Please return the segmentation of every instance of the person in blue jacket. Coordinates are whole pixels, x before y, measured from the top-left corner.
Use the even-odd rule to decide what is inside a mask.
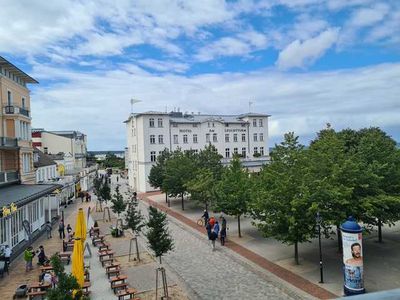
[[[215,247],[215,241],[218,237],[220,228],[219,225],[218,221],[216,221],[212,229],[211,236],[212,245],[212,249],[214,252],[216,248]]]

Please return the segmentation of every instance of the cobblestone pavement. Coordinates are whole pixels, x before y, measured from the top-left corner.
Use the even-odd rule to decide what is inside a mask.
[[[174,241],[175,246],[172,252],[163,257],[163,262],[180,277],[191,291],[191,298],[208,299],[304,299],[303,295],[297,294],[292,290],[286,289],[286,287],[275,278],[259,271],[247,264],[237,257],[228,249],[222,248],[218,246],[216,251],[212,251],[209,241],[199,234],[182,224],[169,217],[169,229]],[[140,207],[143,213],[147,216],[147,205],[140,201]],[[126,191],[126,187],[120,180],[121,186],[121,191]]]

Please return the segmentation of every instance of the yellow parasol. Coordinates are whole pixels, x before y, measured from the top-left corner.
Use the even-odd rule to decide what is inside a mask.
[[[80,239],[81,240],[81,244],[83,245],[86,239],[86,229],[87,231],[86,224],[83,209],[81,208],[79,208],[77,219],[75,227],[75,237]]]
[[[72,274],[77,280],[77,281],[81,287],[83,287],[84,281],[84,265],[83,248],[83,244],[79,238],[76,238],[75,241],[73,249],[72,258],[72,266],[71,270]]]

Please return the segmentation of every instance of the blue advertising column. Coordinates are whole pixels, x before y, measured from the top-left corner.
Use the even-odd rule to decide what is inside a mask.
[[[362,243],[362,228],[356,221],[353,217],[349,217],[346,222],[343,223],[340,228],[341,229],[343,250],[343,257],[344,285],[344,292],[347,296],[365,293],[364,283],[363,276],[363,266]]]

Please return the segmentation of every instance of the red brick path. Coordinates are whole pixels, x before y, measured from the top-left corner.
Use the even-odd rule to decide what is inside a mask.
[[[334,299],[339,297],[331,292],[288,270],[251,251],[244,247],[230,240],[225,246],[230,249],[280,278],[318,299]],[[148,197],[161,194],[160,192],[151,192],[140,194],[140,198],[152,206],[156,207],[190,227],[206,235],[206,232],[204,228],[197,225],[194,221],[175,211],[169,208],[163,203],[156,202],[148,198]]]

